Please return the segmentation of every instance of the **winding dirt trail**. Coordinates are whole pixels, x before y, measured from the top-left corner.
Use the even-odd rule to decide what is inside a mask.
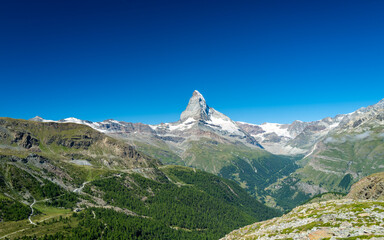
[[[29,215],[28,219],[31,224],[35,225],[37,224],[33,222],[31,218],[33,216],[34,212],[33,205],[37,202],[35,201],[37,200],[33,199],[34,200],[32,204],[30,206],[31,210],[31,214]]]
[[[87,184],[91,182],[89,181],[85,181],[87,182],[84,182],[80,188],[77,188],[72,191],[75,193],[79,193],[80,194],[82,190],[85,186]]]

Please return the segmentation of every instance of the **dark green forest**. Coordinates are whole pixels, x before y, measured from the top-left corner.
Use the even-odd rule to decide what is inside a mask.
[[[0,222],[3,221],[16,221],[24,219],[28,217],[31,212],[31,208],[26,205],[16,201],[6,198],[1,197],[0,200]]]
[[[58,223],[63,224],[65,231],[57,232],[51,235],[41,236],[26,236],[18,239],[218,239],[233,230],[252,223],[280,215],[278,211],[267,207],[248,195],[246,191],[232,181],[198,170],[185,167],[173,166],[162,167],[154,179],[146,177],[136,173],[120,173],[93,181],[86,185],[81,195],[70,192],[52,183],[48,183],[32,189],[42,197],[51,197],[51,200],[43,202],[46,206],[74,209],[80,200],[91,202],[96,198],[102,199],[109,208],[92,207],[82,203],[83,210],[66,218],[40,223],[47,227]],[[18,220],[27,218],[31,209],[25,205],[17,210],[11,209],[13,217],[7,215],[7,220]],[[21,204],[16,202],[12,204]]]

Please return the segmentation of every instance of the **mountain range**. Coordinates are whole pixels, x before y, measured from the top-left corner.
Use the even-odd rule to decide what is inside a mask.
[[[382,199],[383,187],[382,174],[367,176],[384,170],[384,99],[374,105],[359,109],[354,112],[311,122],[294,121],[290,124],[266,123],[259,125],[234,121],[210,106],[199,92],[195,91],[177,122],[152,125],[112,120],[94,122],[73,118],[54,121],[38,117],[28,120],[0,118],[0,237],[15,239],[91,239],[99,238],[112,239],[217,239],[239,227],[278,216],[284,211],[294,210],[282,217],[251,225],[227,235],[226,239],[253,237],[257,234],[265,239],[287,237],[295,238],[313,236],[360,236],[359,227],[362,222],[366,231],[377,231],[380,224],[371,221],[381,217],[381,205],[370,198]],[[346,211],[351,213],[358,221],[352,222],[352,231],[344,231]],[[336,225],[329,224],[327,212],[339,217]],[[256,230],[267,225],[274,235],[269,235],[263,230]],[[375,219],[365,220],[366,214],[374,214]],[[344,195],[349,192],[348,197],[356,200],[344,200]],[[301,220],[295,221],[298,212]],[[304,201],[310,205],[300,206]],[[292,225],[284,225],[289,220]]]
[[[217,239],[234,229],[253,222],[270,218],[279,215],[279,211],[265,206],[251,196],[242,188],[234,182],[197,169],[179,166],[165,166],[158,160],[140,152],[126,142],[110,137],[83,124],[48,122],[38,122],[0,117],[0,238],[5,239],[178,239]]]
[[[297,120],[290,124],[264,123],[260,125],[242,122],[236,122],[208,105],[205,99],[198,91],[194,91],[185,110],[181,114],[180,119],[176,122],[153,125],[112,120],[107,120],[100,122],[94,122],[71,118],[56,121],[62,123],[75,123],[87,125],[114,138],[122,140],[134,146],[138,150],[154,158],[160,159],[164,164],[174,164],[198,168],[236,181],[250,193],[269,205],[283,209],[290,209],[305,200],[317,194],[329,191],[347,192],[352,184],[363,177],[375,172],[381,171],[384,166],[383,124],[384,114],[384,99],[376,104],[348,114],[342,114],[311,122],[304,122]],[[52,121],[36,117],[32,121],[48,122]],[[288,204],[285,200],[287,197],[291,199]]]

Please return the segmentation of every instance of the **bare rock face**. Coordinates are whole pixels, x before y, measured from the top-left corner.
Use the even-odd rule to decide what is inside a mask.
[[[188,120],[186,119],[191,118],[195,120],[202,120],[207,121],[211,119],[209,117],[210,113],[210,109],[205,100],[203,96],[196,90],[195,89],[192,96],[189,101],[187,108],[182,112],[180,120],[183,121]]]
[[[69,148],[82,149],[88,149],[92,144],[94,140],[90,137],[86,135],[83,135],[79,136],[75,136],[67,138],[52,136],[47,142],[47,144],[51,144],[54,143],[61,146]]]
[[[31,133],[27,132],[19,131],[14,134],[13,144],[14,143],[16,143],[24,148],[29,149],[35,146],[38,146],[39,142],[39,140],[32,136]]]
[[[357,199],[367,200],[374,199],[372,200],[379,199],[384,199],[384,172],[380,173],[374,174],[364,178],[352,186],[350,192],[346,197],[346,198]]]
[[[250,124],[243,122],[237,122],[237,123],[243,130],[252,135],[256,135],[261,134],[267,132],[263,130],[260,126],[252,124]]]

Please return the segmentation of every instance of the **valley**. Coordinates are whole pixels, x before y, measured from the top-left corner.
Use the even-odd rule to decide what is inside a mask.
[[[154,125],[107,120],[102,122],[92,122],[71,118],[55,121],[37,117],[30,120],[0,118],[0,187],[3,205],[11,211],[1,210],[0,237],[15,239],[32,239],[36,236],[42,239],[90,239],[94,236],[114,239],[129,236],[133,239],[218,239],[236,228],[265,220],[268,226],[280,225],[277,220],[266,220],[290,212],[280,219],[293,223],[289,228],[307,229],[303,236],[311,229],[337,226],[319,223],[321,217],[298,223],[292,222],[292,216],[297,212],[309,212],[320,207],[328,211],[338,211],[339,215],[358,204],[367,204],[366,208],[371,209],[373,205],[369,202],[359,202],[341,199],[350,191],[352,185],[368,175],[383,171],[383,100],[375,105],[360,109],[355,112],[313,122],[296,121],[291,124],[275,124],[267,123],[258,125],[235,121],[207,105],[203,96],[195,90],[179,121]],[[274,236],[297,237],[297,231],[288,233],[285,226],[254,233],[270,240]],[[227,239],[240,238],[238,232]],[[330,205],[322,200],[336,201]],[[308,201],[311,205],[299,206]],[[322,196],[318,203],[315,196]],[[248,228],[241,233],[250,233]]]

